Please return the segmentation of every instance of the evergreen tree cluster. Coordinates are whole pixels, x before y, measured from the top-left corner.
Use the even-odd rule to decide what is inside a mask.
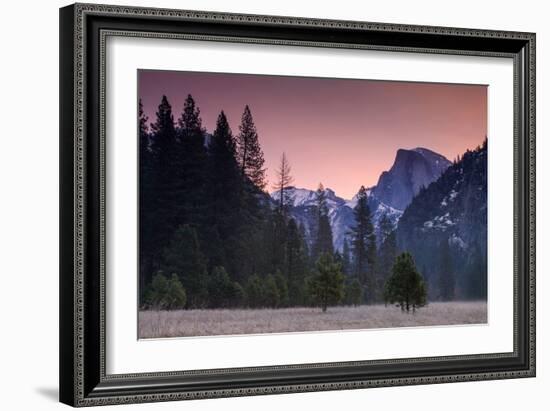
[[[309,250],[305,240],[304,228],[288,215],[286,189],[292,181],[290,164],[285,154],[282,155],[276,186],[282,193],[275,206],[265,191],[266,173],[258,132],[249,106],[244,107],[238,134],[234,136],[224,111],[219,112],[215,130],[210,136],[203,127],[199,108],[192,96],[188,94],[180,115],[176,119],[167,97],[162,97],[154,121],[149,125],[140,100],[138,122],[139,127],[140,195],[140,302],[142,307],[162,309],[186,308],[281,307],[317,305],[325,309],[329,305],[340,303],[344,297],[342,267],[333,250],[331,228],[322,185],[318,192],[318,209],[317,240],[313,250]],[[321,285],[327,279],[331,279],[331,291],[325,295]],[[352,302],[359,303],[355,295]]]
[[[274,185],[279,197],[272,200],[265,191],[267,185],[265,164],[259,136],[250,107],[244,107],[238,133],[234,135],[225,112],[221,111],[211,135],[203,127],[199,108],[192,96],[188,95],[179,115],[175,115],[166,95],[162,97],[153,121],[149,125],[140,100],[138,117],[139,139],[139,189],[140,305],[145,308],[163,309],[224,308],[277,308],[299,306],[318,306],[325,312],[328,307],[340,304],[356,306],[362,304],[397,303],[406,311],[424,306],[428,289],[434,299],[452,300],[459,296],[483,297],[486,293],[486,258],[481,251],[486,244],[486,209],[474,206],[486,203],[486,177],[486,144],[458,160],[435,182],[420,191],[402,217],[397,228],[387,216],[382,216],[376,231],[365,187],[360,188],[354,210],[354,223],[346,237],[341,251],[335,250],[326,193],[322,183],[317,189],[313,223],[308,229],[309,247],[304,227],[292,217],[290,199],[286,192],[293,181],[289,159],[282,154]],[[469,248],[465,256],[458,254],[454,231],[425,233],[423,223],[435,212],[428,207],[446,200],[461,213],[462,221],[485,227],[485,232],[473,231],[467,242],[481,246]],[[459,284],[455,274],[461,270],[467,273]],[[421,274],[412,261],[413,256],[421,269]],[[453,198],[450,189],[461,193]],[[398,254],[405,249],[412,254]],[[465,261],[461,267],[456,261]]]
[[[430,299],[434,300],[449,301],[459,299],[486,299],[487,293],[487,138],[482,144],[473,150],[467,150],[461,157],[457,157],[449,168],[435,181],[428,186],[421,189],[404,212],[398,224],[396,240],[400,249],[407,250],[413,255],[427,281]]]
[[[366,303],[371,304],[384,302],[384,287],[391,274],[391,271],[398,253],[395,227],[387,215],[382,216],[379,223],[378,236],[373,224],[373,216],[369,205],[366,187],[361,187],[357,195],[357,202],[354,208],[354,222],[344,241],[341,254],[337,253],[337,257],[341,261],[343,273],[345,274],[345,300],[347,304],[357,305]]]

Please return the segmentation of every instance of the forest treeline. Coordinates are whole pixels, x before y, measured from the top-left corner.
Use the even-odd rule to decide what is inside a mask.
[[[290,215],[285,190],[292,183],[291,168],[283,152],[274,187],[279,193],[278,201],[273,201],[266,192],[267,182],[263,153],[251,110],[244,106],[238,132],[234,134],[223,110],[219,114],[214,131],[210,134],[203,128],[200,111],[192,96],[188,94],[181,112],[175,115],[167,98],[163,96],[152,122],[146,117],[139,101],[140,209],[139,241],[140,251],[140,304],[142,308],[195,308],[320,306],[324,310],[331,305],[342,304],[355,305],[385,302],[397,303],[404,309],[421,307],[426,301],[426,286],[409,253],[399,254],[395,229],[389,218],[383,215],[376,233],[372,221],[365,187],[360,188],[354,210],[355,224],[348,234],[341,253],[334,249],[325,191],[321,183],[316,193],[315,223],[313,229],[313,241],[308,247],[304,230]]]

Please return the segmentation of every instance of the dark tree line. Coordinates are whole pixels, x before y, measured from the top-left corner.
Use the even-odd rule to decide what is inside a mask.
[[[224,112],[220,112],[213,135],[208,136],[202,125],[200,111],[191,95],[186,99],[179,118],[175,121],[171,106],[166,96],[162,97],[154,120],[149,127],[140,102],[139,122],[140,138],[140,277],[141,303],[147,305],[147,292],[155,275],[161,271],[169,277],[175,273],[186,291],[185,307],[202,307],[227,303],[229,293],[234,295],[234,300],[238,301],[243,280],[260,262],[247,249],[254,245],[261,232],[263,194],[260,188],[264,177],[263,160],[250,110],[246,106],[238,136],[234,137]],[[225,282],[231,285],[222,286],[226,295],[221,297],[214,293],[209,296],[215,282]]]
[[[340,259],[345,277],[345,296],[344,301],[355,305],[364,303],[371,304],[383,302],[385,285],[390,276],[399,251],[397,245],[395,228],[389,217],[383,215],[379,221],[378,237],[373,222],[373,216],[368,201],[367,190],[362,186],[357,195],[357,202],[354,208],[354,223],[344,239],[342,252],[337,254],[337,258]]]
[[[149,124],[140,101],[139,107],[140,215],[140,303],[143,308],[203,308],[319,306],[324,312],[329,306],[340,304],[354,305],[383,302],[388,296],[386,287],[398,255],[394,226],[386,216],[382,218],[377,240],[365,188],[361,187],[354,212],[355,224],[345,240],[342,252],[335,251],[325,189],[321,183],[316,193],[316,218],[310,234],[314,240],[309,248],[306,239],[305,228],[289,215],[290,200],[286,191],[292,182],[290,162],[283,152],[274,187],[280,194],[274,202],[264,190],[267,184],[263,153],[251,110],[247,105],[242,114],[238,135],[234,135],[224,112],[220,112],[212,135],[203,127],[199,108],[192,96],[188,94],[177,120],[166,96],[162,97],[153,121]]]
[[[324,280],[334,274],[337,283],[341,283],[341,262],[336,260],[332,244],[332,234],[322,185],[318,192],[318,221],[317,239],[313,251],[307,248],[304,229],[288,216],[285,190],[292,181],[290,164],[283,153],[276,186],[282,191],[276,207],[265,192],[266,172],[258,134],[250,108],[245,106],[238,133],[234,136],[224,111],[220,112],[212,135],[203,128],[199,109],[192,96],[188,95],[177,121],[166,95],[162,97],[154,121],[149,124],[139,101],[140,193],[140,300],[142,306],[162,308],[277,307],[334,303],[334,297],[328,298],[324,288],[330,285]],[[182,291],[175,297],[168,292],[169,284]]]
[[[396,239],[396,231],[390,219],[384,214],[380,220],[378,232],[381,238],[377,241],[365,188],[361,186],[357,198],[357,203],[354,209],[355,223],[348,236],[351,246],[351,251],[345,239],[342,255],[343,265],[348,279],[346,287],[346,301],[355,305],[362,303],[373,304],[383,302],[387,304],[396,304],[404,311],[408,312],[412,309],[413,313],[427,303],[427,286],[422,275],[418,270],[410,253],[399,251]]]
[[[420,266],[427,282],[430,299],[444,301],[476,299],[487,299],[487,139],[474,150],[468,150],[461,156],[456,158],[451,166],[435,181],[428,186],[421,188],[401,217],[397,230],[397,242],[399,247],[410,252]]]
[[[407,276],[395,276],[396,265],[404,266],[403,253],[409,254],[409,273],[418,272],[418,295],[412,306],[413,310],[425,304],[424,294],[429,295],[431,300],[450,301],[458,299],[486,299],[487,293],[487,139],[474,150],[467,150],[463,156],[457,158],[438,180],[422,188],[405,211],[396,228],[385,214],[379,221],[378,230],[374,230],[371,211],[364,186],[359,190],[354,211],[355,222],[345,240],[340,258],[345,276],[346,302],[360,301],[369,304],[392,301],[396,295],[388,292],[388,286],[394,291]],[[413,259],[422,268],[418,271]]]

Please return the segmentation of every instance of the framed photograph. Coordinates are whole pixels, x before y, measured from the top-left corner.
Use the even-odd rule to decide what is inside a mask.
[[[528,33],[81,4],[60,9],[60,202],[61,206],[60,307],[60,401],[81,406],[528,377],[535,377],[535,34]]]

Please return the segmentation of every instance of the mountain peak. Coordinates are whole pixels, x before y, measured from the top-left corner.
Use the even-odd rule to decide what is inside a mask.
[[[420,147],[412,149],[399,149],[396,154],[395,160],[390,170],[386,171],[381,174],[377,185],[372,193],[382,202],[398,210],[404,210],[418,192],[422,186],[426,186],[437,179],[451,164],[445,157],[431,150]]]

